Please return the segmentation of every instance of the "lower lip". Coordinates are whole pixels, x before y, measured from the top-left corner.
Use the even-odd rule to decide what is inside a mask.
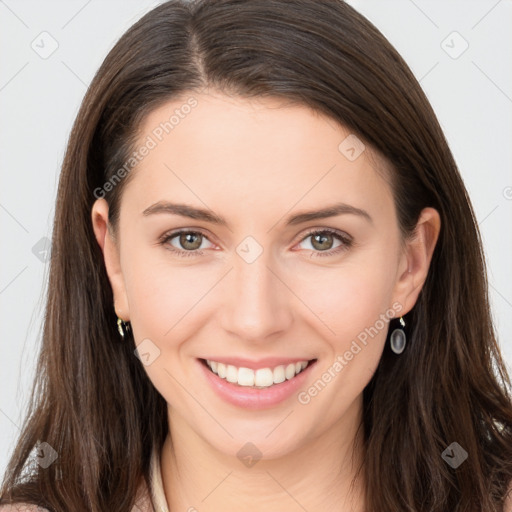
[[[236,406],[247,409],[252,409],[256,410],[270,408],[279,404],[291,396],[303,385],[316,361],[312,362],[303,370],[293,378],[284,382],[260,389],[241,386],[229,382],[211,371],[202,360],[198,360],[198,364],[210,385],[219,396],[227,402]]]

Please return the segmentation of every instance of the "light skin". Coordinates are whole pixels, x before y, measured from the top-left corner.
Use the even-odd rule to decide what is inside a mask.
[[[136,345],[149,338],[161,353],[145,370],[168,404],[170,433],[161,454],[162,479],[170,511],[185,511],[194,506],[200,512],[224,510],[235,505],[247,512],[260,511],[344,510],[358,512],[364,510],[364,483],[360,477],[350,486],[363,453],[354,447],[362,408],[362,393],[375,371],[384,347],[388,326],[380,330],[308,404],[300,404],[296,394],[265,410],[247,410],[225,402],[207,383],[199,369],[197,359],[210,355],[244,357],[253,360],[271,356],[318,360],[300,391],[309,389],[362,332],[398,303],[401,316],[411,310],[425,281],[440,227],[438,211],[427,207],[421,213],[413,239],[402,241],[385,162],[368,148],[353,162],[337,147],[351,133],[327,117],[304,106],[288,104],[278,99],[244,99],[215,92],[196,94],[198,105],[136,166],[121,198],[119,223],[115,230],[108,226],[108,205],[104,199],[97,200],[91,213],[96,238],[102,249],[118,316],[131,323]],[[151,205],[166,201],[202,208],[225,218],[229,226],[164,213],[143,214]],[[367,212],[371,220],[354,212],[287,226],[288,216],[342,202]],[[155,128],[187,100],[185,96],[149,113],[140,132],[141,145]],[[235,251],[248,235],[255,239],[264,252],[250,264]],[[254,466],[246,467],[236,454],[250,440],[264,456]],[[162,235],[181,229],[200,233],[187,244],[179,235],[159,244]],[[338,230],[352,245],[328,234],[326,241],[310,233],[328,228]],[[203,252],[189,257],[178,257],[169,247],[186,252]]]

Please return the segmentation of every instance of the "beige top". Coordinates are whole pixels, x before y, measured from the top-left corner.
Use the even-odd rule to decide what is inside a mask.
[[[136,502],[131,512],[169,512],[163,486],[160,463],[160,456],[155,449],[151,457],[150,466],[151,492],[150,494],[146,484],[142,484],[139,492],[141,497]],[[34,505],[23,503],[12,505],[4,505],[0,506],[0,512],[49,512],[45,509]]]
[[[160,455],[156,449],[153,452],[150,463],[151,487],[152,487],[151,498],[152,503],[149,503],[151,512],[169,512],[165,495],[161,472]]]

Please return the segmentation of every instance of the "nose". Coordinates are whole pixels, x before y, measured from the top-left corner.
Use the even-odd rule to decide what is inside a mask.
[[[289,329],[293,319],[292,308],[293,302],[293,295],[287,286],[286,279],[275,270],[276,265],[272,261],[265,250],[255,261],[249,263],[235,254],[234,267],[224,285],[228,298],[223,309],[222,318],[222,326],[226,332],[238,337],[240,340],[255,343],[264,343]]]

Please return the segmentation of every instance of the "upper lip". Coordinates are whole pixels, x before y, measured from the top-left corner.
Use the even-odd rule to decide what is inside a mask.
[[[238,367],[238,368],[243,367],[255,370],[263,368],[273,368],[277,366],[283,365],[285,366],[292,363],[307,361],[311,361],[312,359],[307,357],[299,358],[269,357],[256,360],[251,360],[243,358],[233,357],[220,357],[215,356],[211,357],[205,357],[204,359]]]

